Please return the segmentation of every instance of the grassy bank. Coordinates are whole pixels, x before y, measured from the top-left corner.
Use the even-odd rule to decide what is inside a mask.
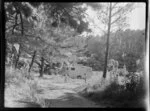
[[[39,87],[36,80],[34,80],[34,77],[30,76],[26,70],[16,70],[12,68],[12,69],[9,67],[7,67],[5,71],[5,94],[5,107],[45,107],[44,99],[43,101],[41,97],[40,99],[37,94]],[[20,104],[20,103],[24,103],[25,104]]]

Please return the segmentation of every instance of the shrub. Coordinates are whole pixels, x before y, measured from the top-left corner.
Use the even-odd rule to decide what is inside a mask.
[[[144,103],[143,101],[145,98],[146,90],[145,92],[146,88],[144,86],[144,79],[141,77],[139,82],[137,83],[136,82],[133,84],[137,84],[135,86],[134,85],[132,86],[133,83],[131,82],[130,84],[134,90],[131,90],[127,88],[124,88],[124,86],[122,86],[116,83],[115,81],[105,87],[104,90],[95,92],[92,92],[92,95],[88,93],[87,94],[88,97],[95,101],[100,102],[98,103],[106,105],[110,106],[108,105],[115,107],[144,107]]]
[[[25,81],[25,79],[19,70],[14,70],[12,67],[12,70],[9,66],[5,71],[5,82],[6,86],[12,84],[17,84]]]
[[[38,97],[37,93],[39,89],[39,87],[37,81],[30,79],[29,80],[26,76],[28,75],[27,71],[23,70],[22,71],[18,70],[14,70],[13,68],[12,72],[8,71],[10,70],[9,66],[6,70],[5,77],[5,81],[6,79],[5,84],[6,84],[5,91],[5,96],[6,100],[8,98],[9,100],[9,96],[14,97],[15,97],[16,100],[18,100],[22,99],[28,102],[30,102],[41,105],[42,107],[44,101],[40,98]]]

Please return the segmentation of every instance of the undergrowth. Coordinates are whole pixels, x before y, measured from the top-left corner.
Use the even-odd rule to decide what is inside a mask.
[[[38,93],[37,93],[40,87],[39,88],[38,84],[36,80],[35,81],[33,76],[28,74],[27,70],[17,70],[9,68],[7,68],[5,72],[5,99],[9,100],[10,95],[11,96],[18,100],[22,100],[27,102],[31,102],[37,104],[41,107],[49,107],[47,106],[46,106],[43,99],[39,97],[38,98]]]
[[[123,108],[130,107],[141,107],[141,108],[145,107],[144,98],[145,100],[146,90],[144,82],[144,78],[142,77],[141,76],[139,83],[137,83],[136,87],[131,87],[134,89],[132,90],[131,90],[127,88],[124,87],[126,86],[122,86],[116,83],[115,81],[105,87],[104,90],[98,91],[89,92],[85,92],[85,91],[81,93],[84,96],[96,102],[97,102],[102,105],[102,104],[110,107],[125,107]]]

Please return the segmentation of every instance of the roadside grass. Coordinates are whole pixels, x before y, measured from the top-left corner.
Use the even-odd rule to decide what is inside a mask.
[[[40,87],[38,85],[37,80],[34,80],[34,77],[29,75],[28,74],[27,70],[26,69],[24,70],[16,70],[12,68],[12,69],[9,67],[7,67],[5,71],[5,94],[4,92],[5,96],[5,107],[13,107],[13,102],[12,102],[13,100],[18,101],[22,100],[27,102],[31,102],[39,105],[42,107],[48,107],[45,104],[44,100],[42,98],[38,97],[37,93]]]

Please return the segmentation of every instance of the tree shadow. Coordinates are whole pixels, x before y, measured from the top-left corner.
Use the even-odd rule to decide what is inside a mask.
[[[80,92],[77,93],[81,96],[82,96],[87,99],[101,105],[102,106],[104,106],[104,108],[145,108],[144,102],[141,99],[140,101],[135,99],[136,100],[132,100],[130,96],[128,95],[131,93],[119,92],[114,92],[115,89],[115,91],[118,90],[113,88],[115,87],[109,86],[108,88],[102,91],[90,92],[84,91],[84,90]]]
[[[93,102],[87,100],[75,93],[67,93],[69,92],[66,93],[62,96],[59,97],[55,99],[45,99],[44,101],[46,106],[44,107],[51,108],[53,107],[54,108],[91,108],[100,107],[99,105],[95,105],[97,104]],[[38,108],[42,107],[41,105],[33,102],[29,102],[25,100],[18,100],[14,102],[17,102],[17,107],[23,107],[21,108],[25,107],[34,108]]]
[[[87,101],[78,95],[74,93],[67,93],[69,92],[65,93],[65,95],[60,97],[56,99],[45,99],[46,104],[49,104],[48,108],[49,107],[65,107],[63,108],[68,107],[74,108],[72,107],[79,108],[77,107],[81,108],[94,107],[101,107],[97,105],[93,102],[89,102],[87,99]]]

